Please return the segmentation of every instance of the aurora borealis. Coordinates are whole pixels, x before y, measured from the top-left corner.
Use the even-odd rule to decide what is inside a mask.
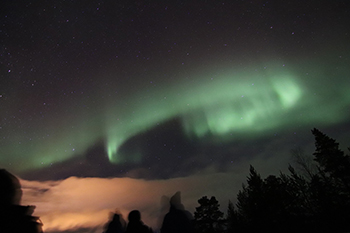
[[[346,110],[350,103],[350,97],[348,93],[344,74],[347,68],[334,71],[333,79],[328,82],[326,77],[319,76],[322,72],[309,68],[307,74],[297,69],[300,64],[290,64],[291,68],[286,67],[283,63],[268,65],[262,64],[260,70],[246,71],[238,71],[232,68],[220,73],[212,70],[191,74],[191,82],[180,80],[174,84],[158,88],[151,93],[148,88],[140,87],[136,93],[122,93],[120,98],[106,96],[107,100],[98,100],[94,103],[89,103],[91,109],[98,109],[97,113],[76,108],[83,99],[74,99],[73,107],[69,107],[62,115],[68,124],[60,123],[60,127],[56,126],[58,120],[50,116],[48,120],[41,123],[43,127],[29,131],[18,129],[7,132],[9,144],[3,147],[4,154],[11,154],[6,162],[10,164],[15,162],[17,158],[24,160],[23,165],[19,164],[20,170],[47,167],[55,163],[84,153],[93,143],[101,138],[105,138],[105,147],[110,163],[121,163],[132,160],[118,156],[118,148],[130,138],[153,128],[158,124],[168,121],[174,118],[179,118],[181,123],[179,130],[184,132],[187,137],[197,140],[215,140],[227,142],[238,137],[257,137],[262,133],[276,132],[279,128],[287,128],[294,124],[301,126],[310,126],[310,122],[321,126],[343,121],[347,119]],[[32,125],[37,119],[20,119],[24,125]],[[104,90],[97,95],[104,95]],[[48,115],[52,114],[51,110],[47,111]],[[337,81],[341,86],[333,84]],[[22,158],[23,154],[27,154],[26,158]],[[205,74],[211,72],[211,75]]]
[[[164,191],[166,195],[181,191],[187,204],[209,193],[190,193],[191,187],[199,180],[218,191],[214,194],[226,199],[222,202],[223,209],[229,196],[233,200],[252,163],[263,175],[284,170],[291,161],[289,151],[299,147],[312,154],[313,139],[310,130],[315,127],[339,141],[342,147],[349,146],[350,114],[350,51],[349,2],[337,0],[332,2],[314,1],[212,1],[135,2],[123,1],[62,1],[53,2],[41,1],[31,2],[21,1],[3,3],[1,8],[0,93],[0,166],[21,177],[27,188],[26,202],[34,201],[28,195],[37,190],[53,190],[41,195],[46,202],[56,202],[59,190],[68,190],[66,183],[85,182],[91,188],[99,181],[108,187],[108,182],[139,184],[148,191],[147,184]],[[53,229],[60,224],[52,222],[56,215],[38,202],[37,210]],[[227,193],[227,187],[221,189],[210,176],[224,180],[232,175],[232,194]],[[96,218],[104,218],[107,209],[114,210],[106,202],[95,208],[97,213],[103,213]],[[176,183],[181,190],[172,190],[166,183]],[[82,220],[80,227],[84,227],[84,213],[78,213]],[[62,231],[75,228],[68,224]],[[121,209],[127,211],[130,205],[126,204]],[[198,187],[203,192],[211,190]],[[134,203],[142,203],[133,197]]]

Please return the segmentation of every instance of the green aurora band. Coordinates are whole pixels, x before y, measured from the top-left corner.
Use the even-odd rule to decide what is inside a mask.
[[[336,91],[332,89],[333,84],[325,84],[322,76],[316,77],[319,73],[314,73],[314,77],[308,73],[299,75],[281,65],[268,68],[264,67],[259,71],[238,73],[232,70],[222,72],[214,78],[210,76],[203,74],[193,82],[179,83],[167,88],[162,88],[150,95],[146,92],[137,94],[131,107],[132,111],[129,116],[125,116],[129,121],[119,121],[121,119],[109,118],[109,126],[106,133],[108,141],[106,145],[110,161],[116,164],[130,159],[125,158],[132,155],[118,155],[118,147],[130,137],[147,130],[159,123],[178,116],[182,119],[183,129],[189,137],[204,138],[217,138],[221,141],[234,140],[235,137],[245,135],[257,136],[259,133],[294,124],[307,125],[311,123],[326,124],[337,123],[347,118],[345,112],[350,102],[350,97],[344,86]],[[139,155],[131,158],[135,163],[142,157]],[[115,115],[114,110],[108,112],[107,116]],[[322,81],[322,86],[316,83]],[[140,101],[146,96],[146,101]]]
[[[259,68],[231,69],[204,70],[188,74],[189,78],[180,78],[172,83],[161,83],[155,88],[151,89],[140,82],[139,86],[133,91],[128,90],[103,98],[97,98],[104,93],[115,93],[114,86],[104,87],[102,91],[96,91],[94,101],[83,99],[77,99],[73,102],[78,104],[72,105],[65,111],[61,111],[59,115],[52,113],[46,122],[36,118],[27,123],[33,129],[29,132],[19,129],[6,131],[8,137],[6,145],[2,145],[1,154],[8,155],[1,157],[0,163],[4,168],[8,167],[20,171],[49,166],[53,163],[64,161],[75,156],[80,156],[98,140],[104,140],[110,163],[138,162],[142,157],[142,153],[135,156],[118,154],[118,148],[129,138],[152,128],[161,123],[176,117],[181,118],[184,133],[189,137],[208,140],[229,141],[243,135],[253,138],[265,133],[282,127],[299,126],[329,125],[339,123],[347,119],[349,112],[350,98],[348,77],[349,69],[347,64],[339,65],[335,70],[327,70],[325,64],[317,63],[312,65],[296,66],[286,65],[280,62],[275,62],[271,65],[260,65]]]

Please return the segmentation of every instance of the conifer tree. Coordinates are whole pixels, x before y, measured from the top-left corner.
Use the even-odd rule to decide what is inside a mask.
[[[347,190],[347,192],[350,192],[350,157],[344,154],[344,152],[339,149],[339,144],[333,139],[324,134],[315,128],[311,131],[315,137],[315,145],[316,149],[313,155],[315,156],[315,160],[319,165],[319,169],[323,176],[329,176],[338,187]]]
[[[219,209],[220,206],[218,202],[214,196],[213,196],[209,199],[208,200],[207,196],[203,196],[202,198],[197,201],[201,205],[198,207],[196,207],[196,210],[194,214],[194,218],[195,228],[196,232],[201,233],[217,233],[222,232],[223,215],[225,215]]]

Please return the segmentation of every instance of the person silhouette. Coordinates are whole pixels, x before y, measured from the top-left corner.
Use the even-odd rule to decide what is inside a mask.
[[[170,202],[170,208],[169,212],[165,215],[161,229],[161,233],[179,233],[177,232],[186,233],[190,233],[194,232],[194,228],[193,228],[191,220],[192,220],[192,214],[185,210],[183,205],[181,202],[181,192],[177,192],[171,197]]]
[[[106,227],[106,231],[103,233],[124,233],[125,231],[125,227],[124,222],[121,215],[117,213],[114,213],[113,216],[112,220],[110,221]]]
[[[153,232],[151,228],[150,228],[141,221],[141,215],[139,211],[138,210],[134,210],[129,213],[128,218],[129,222],[127,226],[126,233],[151,233]]]
[[[20,203],[22,195],[21,185],[18,179],[13,175],[4,169],[0,169],[0,232],[13,233],[42,233],[42,224],[39,218],[32,216],[33,211],[34,213],[35,206],[21,206]]]

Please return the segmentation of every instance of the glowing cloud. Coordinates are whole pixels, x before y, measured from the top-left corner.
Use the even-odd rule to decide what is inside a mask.
[[[83,178],[71,177],[64,180],[43,182],[20,180],[23,192],[22,205],[36,205],[34,215],[39,216],[44,224],[44,229],[46,233],[73,230],[84,228],[91,229],[91,232],[102,232],[103,225],[108,221],[109,213],[118,209],[126,220],[129,212],[134,209],[140,210],[144,222],[155,230],[159,228],[165,214],[169,210],[169,206],[163,206],[162,196],[171,197],[176,191],[181,191],[181,199],[185,209],[193,214],[198,205],[197,200],[205,195],[214,196],[219,200],[222,211],[226,213],[228,200],[235,202],[237,191],[241,189],[242,182],[245,182],[248,172],[249,164],[253,164],[260,171],[263,176],[272,172],[278,173],[280,169],[287,166],[286,157],[278,155],[267,159],[262,156],[258,156],[252,160],[243,160],[238,164],[233,164],[229,172],[219,173],[215,167],[209,167],[194,176],[161,180],[146,180],[127,178]],[[268,154],[277,146],[272,144],[270,148],[265,148]],[[288,149],[283,153],[290,153]]]
[[[222,209],[226,208],[227,199],[231,196],[234,191],[241,184],[238,182],[234,183],[230,182],[231,185],[226,185],[223,191],[221,181],[230,179],[231,174],[207,174],[209,175],[196,176],[189,178],[181,178],[168,180],[152,181],[148,181],[125,178],[101,179],[103,178],[78,178],[72,177],[65,180],[52,182],[34,182],[22,180],[24,195],[22,203],[36,206],[35,215],[40,216],[43,223],[45,232],[53,232],[85,228],[98,229],[101,233],[103,225],[108,221],[109,213],[117,209],[123,214],[124,220],[132,209],[137,209],[141,211],[143,221],[155,229],[159,228],[163,217],[161,201],[163,195],[172,196],[175,192],[183,190],[191,190],[191,187],[197,186],[196,190],[182,192],[182,198],[184,206],[191,212],[193,212],[198,200],[208,187],[213,188],[210,190],[217,190],[207,195],[215,195],[225,201]],[[201,184],[202,178],[206,180],[205,188]]]

